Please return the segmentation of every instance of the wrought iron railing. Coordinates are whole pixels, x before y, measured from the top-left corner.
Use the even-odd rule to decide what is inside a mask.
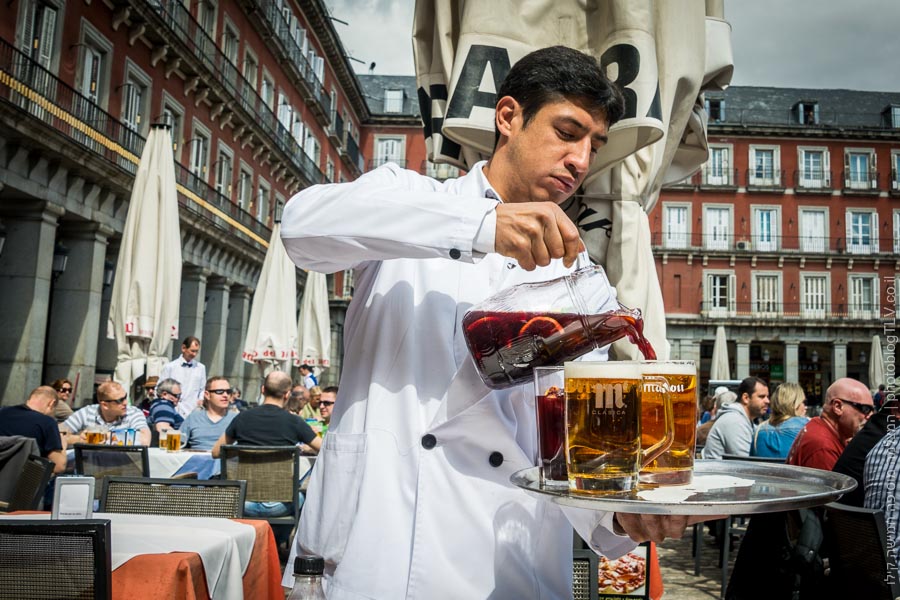
[[[357,169],[360,174],[364,171],[364,158],[361,153],[358,145],[355,139],[348,133],[345,137],[345,141],[343,150],[349,158],[353,166]]]
[[[702,317],[717,318],[773,320],[840,318],[854,320],[871,320],[879,318],[879,306],[874,303],[841,303],[834,305],[823,303],[812,305],[799,302],[784,302],[765,300],[735,302],[724,300],[718,301],[705,301],[700,303],[700,313]]]
[[[654,249],[670,251],[677,250],[740,253],[764,253],[768,252],[812,254],[825,253],[859,255],[891,254],[891,240],[877,240],[870,237],[831,237],[811,234],[807,235],[734,234],[725,232],[700,234],[675,231],[653,232],[652,243]]]

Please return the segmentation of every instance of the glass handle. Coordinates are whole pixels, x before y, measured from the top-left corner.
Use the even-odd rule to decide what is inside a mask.
[[[663,409],[665,424],[665,436],[656,443],[641,452],[641,469],[646,468],[648,464],[654,460],[669,449],[673,443],[675,435],[674,428],[674,416],[667,378],[659,376],[644,376],[641,391],[643,396],[643,387],[648,383],[659,385],[662,391],[663,405]]]

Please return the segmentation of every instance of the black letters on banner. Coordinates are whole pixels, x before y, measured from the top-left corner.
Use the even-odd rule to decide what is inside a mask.
[[[630,44],[617,44],[607,49],[601,57],[601,65],[605,70],[613,63],[618,64],[618,76],[614,81],[620,88],[625,98],[625,113],[623,118],[635,118],[637,114],[637,93],[627,86],[635,81],[640,71],[641,59],[639,49]],[[651,102],[646,116],[662,120],[659,85],[657,81],[654,97]]]
[[[493,110],[496,104],[496,94],[479,91],[479,86],[488,64],[491,66],[495,88],[498,89],[509,71],[510,67],[509,55],[506,48],[481,45],[472,45],[466,59],[447,109],[447,118],[470,118],[472,109],[477,106]]]

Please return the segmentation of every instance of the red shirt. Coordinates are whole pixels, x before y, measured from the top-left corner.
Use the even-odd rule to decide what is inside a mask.
[[[844,449],[845,445],[834,426],[833,426],[821,416],[813,419],[801,430],[790,449],[787,459],[787,464],[821,469],[831,471]]]

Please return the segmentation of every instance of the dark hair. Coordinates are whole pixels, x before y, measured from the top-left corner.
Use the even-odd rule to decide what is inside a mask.
[[[603,114],[610,127],[622,118],[625,108],[623,95],[616,85],[608,79],[596,58],[577,50],[562,46],[554,46],[532,51],[513,65],[497,92],[497,101],[506,96],[514,98],[522,108],[524,128],[541,108],[547,104],[565,99],[576,102],[593,115]],[[499,138],[499,131],[495,131],[495,146]]]
[[[752,396],[757,384],[759,384],[768,387],[768,384],[761,378],[754,376],[749,376],[741,381],[738,387],[737,395],[738,401],[741,401],[745,392],[748,396]]]
[[[312,367],[309,365],[305,364],[301,364],[298,368],[300,370],[306,370],[312,372]]]
[[[328,386],[328,387],[323,388],[322,393],[334,393],[336,396],[339,390],[338,386]]]
[[[226,377],[219,375],[213,376],[208,378],[205,385],[205,390],[209,392],[211,385],[217,381],[229,381]]]
[[[71,381],[65,378],[61,378],[56,380],[51,383],[49,387],[53,387],[54,391],[59,392],[63,385],[67,383],[70,387],[74,387]],[[882,388],[883,390],[883,385]]]
[[[189,348],[195,341],[200,346],[200,341],[197,337],[193,336],[187,336],[182,343],[182,347]]]

